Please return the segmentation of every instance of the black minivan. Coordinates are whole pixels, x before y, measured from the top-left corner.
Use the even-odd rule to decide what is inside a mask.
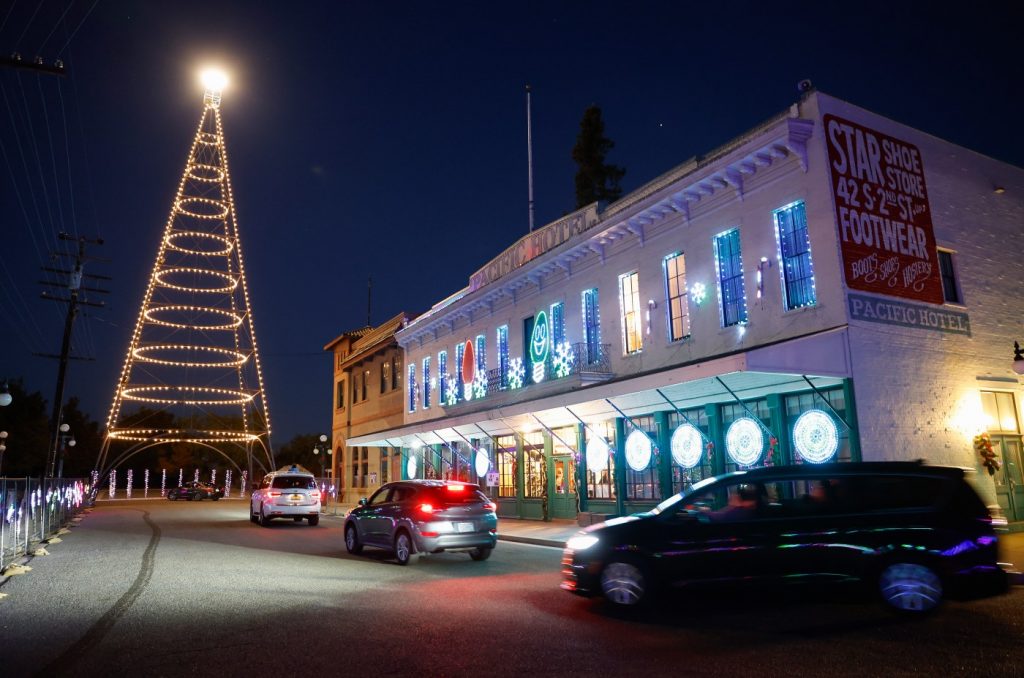
[[[584,596],[602,595],[611,603],[630,607],[650,600],[661,587],[745,583],[862,582],[873,586],[886,604],[899,611],[926,612],[936,608],[946,593],[955,590],[969,594],[1005,589],[1006,575],[997,563],[997,539],[991,514],[965,479],[964,469],[911,462],[866,462],[757,468],[709,478],[668,499],[649,512],[613,519],[586,529],[568,540],[562,561],[562,589]]]

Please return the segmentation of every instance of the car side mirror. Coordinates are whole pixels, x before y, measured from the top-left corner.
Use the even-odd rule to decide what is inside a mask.
[[[364,497],[359,499],[358,504],[361,506],[365,506],[368,502],[367,498]]]

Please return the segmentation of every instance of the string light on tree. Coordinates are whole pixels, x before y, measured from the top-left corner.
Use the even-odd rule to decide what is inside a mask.
[[[245,496],[248,477],[247,471],[243,470],[241,474],[240,489],[240,496],[243,497]]]
[[[116,469],[110,472],[109,480],[109,484],[108,495],[110,499],[114,499],[116,494],[116,478],[117,474]]]
[[[231,488],[232,477],[232,473],[231,469],[227,469],[225,475],[225,481],[224,496],[226,497],[230,496]]]
[[[131,499],[132,492],[133,488],[133,469],[128,469],[126,476],[126,498]]]
[[[167,473],[166,469],[162,469],[161,484],[161,497],[166,497],[166,481]]]

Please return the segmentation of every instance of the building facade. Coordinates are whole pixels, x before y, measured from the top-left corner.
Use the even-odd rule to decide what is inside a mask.
[[[593,204],[529,234],[471,276],[469,285],[410,322],[394,335],[405,359],[401,424],[350,437],[349,446],[400,448],[402,477],[452,477],[480,482],[498,502],[500,515],[544,519],[619,515],[644,509],[712,474],[769,464],[919,459],[979,469],[974,478],[984,496],[1013,520],[1024,520],[1024,480],[1021,475],[1021,383],[1012,368],[1013,338],[1024,338],[1024,261],[1010,246],[1024,223],[1024,172],[821,93],[809,92],[791,108],[731,142],[668,172],[602,210]],[[992,445],[1000,464],[983,464],[986,445]]]
[[[407,321],[407,315],[402,312],[376,328],[368,327],[342,334],[323,348],[333,354],[332,476],[337,480],[339,504],[356,504],[359,498],[367,496],[382,484],[400,478],[400,453],[398,449],[385,446],[350,445],[351,438],[399,426],[403,424],[404,380],[402,375],[403,351],[396,342],[395,334]]]

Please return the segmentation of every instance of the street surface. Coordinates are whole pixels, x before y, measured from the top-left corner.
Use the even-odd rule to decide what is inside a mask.
[[[620,615],[598,602],[577,598],[558,589],[560,550],[501,541],[490,560],[476,563],[465,554],[431,555],[403,569],[374,548],[355,558],[344,551],[340,517],[325,516],[317,528],[282,520],[265,529],[249,522],[245,501],[177,502],[153,500],[102,502],[46,556],[31,560],[31,573],[10,578],[0,589],[9,596],[0,601],[0,675],[297,676],[307,675],[434,676],[587,675],[599,676],[984,675],[1023,675],[1024,589],[1017,587],[1001,598],[949,603],[927,620],[904,620],[857,596],[781,595],[730,597],[675,595],[644,615]]]

